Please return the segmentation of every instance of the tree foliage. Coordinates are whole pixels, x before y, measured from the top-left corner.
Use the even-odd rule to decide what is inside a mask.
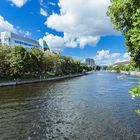
[[[139,85],[132,88],[129,92],[131,95],[133,100],[137,97],[139,97],[140,95],[140,82],[138,82]],[[140,109],[136,109],[135,112],[140,115]]]
[[[133,62],[132,60],[131,63],[127,65],[125,64],[117,64],[119,65],[112,67],[114,66],[110,66],[106,69],[109,70],[113,70],[117,72],[124,71],[139,71],[139,69],[135,67],[134,63]]]
[[[9,55],[11,51],[10,48],[11,47],[5,46],[0,46],[0,77],[3,77],[9,73],[10,63],[9,61],[10,57]]]
[[[6,46],[0,46],[0,77],[3,78],[7,77],[8,79],[11,78],[17,79],[18,78],[22,79],[25,78],[35,78],[51,76],[67,75],[68,74],[80,73],[84,71],[88,71],[93,69],[92,68],[87,66],[87,65],[75,60],[70,57],[63,56],[58,54],[50,54],[44,53],[40,50],[36,48],[26,49],[21,46],[10,47]]]
[[[137,66],[138,67],[140,67],[140,0],[111,0],[111,4],[107,13],[110,18],[112,22],[115,26],[115,29],[121,31],[125,37],[126,45],[130,54]]]

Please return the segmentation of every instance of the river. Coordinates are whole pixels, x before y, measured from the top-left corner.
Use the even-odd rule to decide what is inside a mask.
[[[117,77],[120,74],[111,73],[95,72],[95,73],[75,78],[64,80],[59,81],[42,83],[9,87],[0,88],[0,140],[140,140],[140,117],[133,111],[140,107],[140,100],[132,100],[128,90],[136,84],[138,79],[132,77],[122,80],[118,80]]]

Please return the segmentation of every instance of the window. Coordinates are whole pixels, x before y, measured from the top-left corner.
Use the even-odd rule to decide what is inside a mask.
[[[34,45],[24,42],[16,40],[15,39],[15,43],[18,44],[30,47],[37,47],[38,49],[38,46]]]

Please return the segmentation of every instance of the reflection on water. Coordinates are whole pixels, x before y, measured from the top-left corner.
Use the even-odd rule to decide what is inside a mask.
[[[36,84],[26,85],[14,87],[8,87],[0,89],[0,140],[138,140],[140,137],[140,117],[134,113],[134,109],[140,107],[140,100],[132,101],[130,96],[127,91],[137,83],[137,79],[130,77],[126,79],[122,80],[117,79],[118,74],[102,73],[92,73],[94,74],[85,76],[62,81]]]

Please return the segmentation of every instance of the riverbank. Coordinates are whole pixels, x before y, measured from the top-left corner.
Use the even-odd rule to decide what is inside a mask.
[[[65,79],[79,77],[87,74],[89,73],[81,73],[77,74],[72,74],[64,76],[55,77],[51,78],[40,79],[28,80],[15,81],[13,82],[14,81],[8,82],[4,82],[0,83],[0,87],[13,86],[21,85],[26,84],[37,83],[51,81],[61,80]]]
[[[112,72],[117,73],[126,74],[132,76],[140,77],[140,72],[136,71],[122,71],[118,72],[113,70],[108,72]]]

